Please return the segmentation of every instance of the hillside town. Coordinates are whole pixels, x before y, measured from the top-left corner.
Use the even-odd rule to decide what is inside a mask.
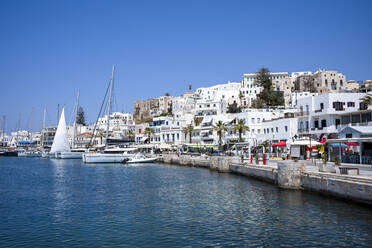
[[[277,157],[287,158],[291,155],[300,159],[309,159],[314,154],[319,155],[322,151],[317,145],[327,143],[336,145],[333,150],[330,145],[329,160],[333,160],[332,151],[344,162],[372,164],[372,102],[369,93],[372,88],[372,80],[361,81],[347,80],[346,76],[338,71],[324,70],[296,72],[271,72],[263,67],[258,73],[244,73],[240,82],[229,82],[208,87],[193,89],[192,85],[188,85],[188,91],[179,96],[172,96],[168,93],[158,98],[134,101],[133,113],[112,112],[109,119],[107,115],[99,117],[97,122],[87,125],[84,120],[77,121],[74,125],[67,126],[67,133],[71,148],[103,147],[107,143],[111,146],[144,148],[152,152],[172,151],[217,152],[240,152],[246,156],[251,156],[259,151],[264,151],[272,158]],[[0,146],[29,150],[41,148],[46,149],[51,147],[57,127],[49,126],[38,132],[23,130],[7,133],[2,129],[0,135]],[[313,142],[313,148],[300,144],[304,139]],[[347,149],[339,149],[340,139]],[[106,134],[107,120],[109,121],[108,130]],[[297,146],[296,152],[289,152]],[[5,119],[1,126],[5,127]]]

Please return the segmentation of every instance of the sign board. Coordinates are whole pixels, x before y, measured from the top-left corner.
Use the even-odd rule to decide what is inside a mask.
[[[300,156],[300,146],[294,145],[292,146],[291,147],[291,157],[299,158]]]

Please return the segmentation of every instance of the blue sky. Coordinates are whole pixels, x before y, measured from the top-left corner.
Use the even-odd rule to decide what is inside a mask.
[[[7,131],[16,129],[18,117],[21,112],[21,128],[41,128],[43,107],[47,108],[47,124],[56,124],[57,104],[66,104],[67,120],[73,107],[77,91],[81,91],[80,101],[90,123],[96,118],[113,65],[117,67],[115,92],[116,102],[114,110],[132,112],[134,100],[156,97],[168,92],[172,95],[179,95],[186,91],[189,83],[195,88],[229,81],[240,81],[243,73],[256,72],[262,65],[273,71],[314,71],[319,68],[337,70],[345,74],[348,79],[361,80],[372,79],[371,61],[372,55],[372,20],[370,16],[372,1],[215,1],[209,0],[189,1],[91,1],[58,1],[54,0],[38,1],[0,0],[0,80],[1,84],[0,115],[7,115]]]

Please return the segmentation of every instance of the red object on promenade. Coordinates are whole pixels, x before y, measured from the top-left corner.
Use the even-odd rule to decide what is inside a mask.
[[[271,146],[273,147],[286,147],[287,145],[285,141],[281,141],[281,142],[276,143]]]

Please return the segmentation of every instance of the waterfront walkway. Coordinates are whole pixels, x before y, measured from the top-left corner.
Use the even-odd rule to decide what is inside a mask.
[[[323,172],[319,170],[322,164],[319,160],[315,164],[310,161],[301,161],[295,162],[291,160],[269,160],[268,164],[264,165],[260,161],[260,164],[249,164],[250,160],[241,161],[240,157],[228,157],[218,156],[214,157],[200,156],[196,156],[168,154],[159,158],[159,161],[166,163],[207,168],[221,172],[230,172],[270,182],[276,184],[281,188],[294,189],[303,189],[317,192],[372,205],[372,172],[370,167],[366,166],[359,166],[359,175],[341,174],[339,167],[335,166],[336,172]],[[331,162],[326,166],[334,167]]]

